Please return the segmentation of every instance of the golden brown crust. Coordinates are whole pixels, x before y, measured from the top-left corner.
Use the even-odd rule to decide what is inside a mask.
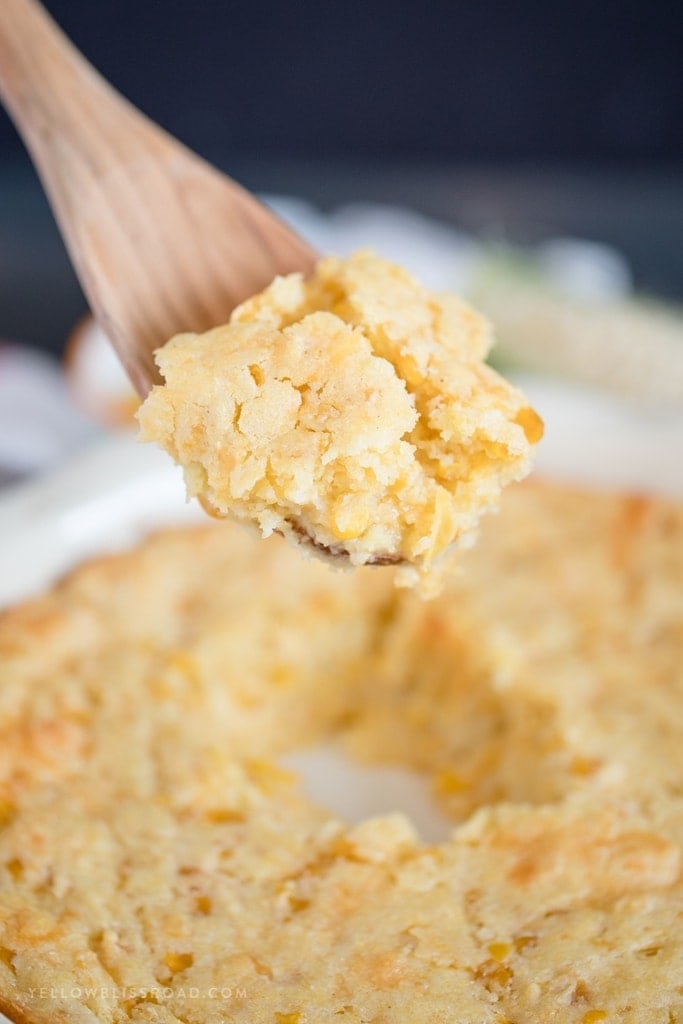
[[[0,617],[0,1006],[20,1024],[145,1021],[188,1024],[311,1024],[442,1020],[451,1024],[550,1021],[566,1024],[670,1024],[681,1011],[683,798],[680,787],[683,728],[683,507],[663,500],[600,495],[535,483],[513,488],[437,601],[425,604],[392,586],[390,570],[338,574],[300,558],[276,538],[263,542],[228,524],[164,532],[128,554],[98,559],[74,571],[53,590]],[[404,765],[425,774],[456,829],[448,843],[424,845],[400,813],[347,827],[304,797],[297,779],[277,764],[278,753],[332,738],[363,759]]]

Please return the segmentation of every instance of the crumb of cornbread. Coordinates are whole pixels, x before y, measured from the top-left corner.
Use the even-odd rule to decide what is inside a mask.
[[[335,575],[300,557],[276,536],[264,543],[229,524],[163,533],[129,552],[86,564],[52,590],[0,616],[0,1009],[20,1024],[359,1024],[553,1022],[557,1024],[672,1024],[680,1019],[683,952],[683,798],[680,779],[683,742],[683,504],[527,483],[512,490],[498,517],[482,523],[482,542],[462,555],[466,567],[433,603],[392,588],[392,570]],[[426,845],[400,812],[348,825],[307,798],[302,782],[278,765],[279,753],[346,737],[377,760],[412,767],[433,783],[455,830],[442,844]]]
[[[458,298],[429,292],[401,268],[364,251],[346,260],[332,257],[320,261],[310,281],[298,273],[279,279],[235,310],[228,324],[201,335],[185,334],[175,337],[155,355],[166,384],[154,388],[139,413],[143,439],[159,442],[183,466],[189,493],[200,496],[209,512],[255,521],[265,536],[277,531],[297,541],[307,537],[319,551],[349,559],[352,564],[400,562],[411,568],[402,575],[406,583],[428,572],[448,547],[472,532],[481,513],[497,504],[503,485],[528,473],[532,446],[542,435],[542,422],[520,393],[483,362],[492,341],[487,322]]]

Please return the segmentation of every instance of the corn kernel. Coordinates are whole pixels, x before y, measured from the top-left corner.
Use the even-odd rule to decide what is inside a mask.
[[[306,909],[310,906],[310,900],[302,898],[300,898],[290,894],[288,898],[291,910],[295,913],[298,913]]]
[[[496,961],[501,962],[506,959],[508,955],[512,952],[512,946],[510,943],[502,942],[496,942],[498,943],[493,943],[488,946],[488,951],[491,957]]]
[[[194,959],[192,954],[188,953],[167,953],[164,958],[164,962],[168,969],[174,974],[185,970],[192,966]]]
[[[367,508],[357,503],[350,505],[343,499],[337,503],[332,514],[332,522],[335,535],[339,540],[347,540],[359,537],[366,531],[370,523],[370,514]]]
[[[252,781],[256,784],[266,793],[272,792],[284,784],[292,784],[295,780],[295,776],[292,772],[282,768],[276,764],[264,759],[257,758],[248,760],[247,770]]]
[[[299,1024],[302,1015],[299,1012],[283,1013],[276,1012],[276,1024]]]
[[[5,864],[6,869],[14,881],[18,881],[22,876],[24,872],[24,866],[19,858],[13,858]]]
[[[599,768],[601,763],[599,759],[590,757],[577,755],[571,760],[570,769],[573,774],[581,776],[589,776],[595,773]]]
[[[597,1024],[601,1021],[607,1019],[607,1012],[603,1010],[589,1010],[584,1015],[582,1019],[582,1024]]]
[[[244,812],[236,809],[225,807],[217,807],[208,809],[205,814],[206,820],[215,824],[226,824],[241,823],[245,821],[245,816]]]
[[[198,895],[195,901],[195,905],[197,912],[205,916],[210,914],[212,907],[211,901],[209,897],[205,895]]]
[[[14,806],[10,801],[0,797],[0,827],[8,823],[10,820],[14,811]]]
[[[502,987],[506,986],[512,978],[513,974],[512,970],[504,966],[499,966],[490,976],[492,981]]]
[[[474,973],[475,978],[484,982],[490,992],[490,985],[494,984],[501,987],[505,987],[509,983],[513,976],[512,969],[499,963],[491,958],[478,966]]]
[[[524,407],[517,415],[514,422],[521,427],[529,444],[535,444],[541,439],[544,433],[544,423],[540,416],[530,407]]]
[[[172,652],[168,658],[167,665],[172,669],[194,681],[197,676],[197,664],[195,659],[185,650],[180,649]]]
[[[297,681],[297,676],[291,665],[277,665],[271,670],[270,679],[275,686],[282,687],[290,686]]]
[[[451,769],[444,769],[435,776],[434,783],[434,787],[438,795],[447,796],[460,793],[467,788],[467,783],[460,775]]]
[[[494,460],[505,460],[508,456],[508,449],[506,445],[501,442],[490,441],[483,444],[482,450],[487,459]]]
[[[13,963],[14,951],[4,946],[0,946],[0,962],[11,968]]]

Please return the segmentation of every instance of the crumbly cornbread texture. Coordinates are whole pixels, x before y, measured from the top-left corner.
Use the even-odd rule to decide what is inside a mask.
[[[597,495],[528,483],[511,490],[500,517],[484,522],[482,543],[463,554],[465,570],[430,604],[392,586],[391,573],[332,574],[321,564],[303,561],[278,537],[261,542],[228,523],[159,535],[135,551],[87,564],[53,590],[0,618],[0,1008],[21,1024],[226,1024],[414,1024],[537,1024],[674,1024],[683,1018],[683,672],[683,507],[658,500]],[[280,752],[333,739],[360,757],[413,767],[427,777],[455,828],[448,842],[425,846],[401,813],[347,826],[306,798],[297,779],[277,765]]]
[[[139,413],[143,439],[159,442],[184,468],[189,493],[200,497],[208,511],[257,523],[265,537],[276,531],[323,554],[361,564],[405,563],[401,581],[415,583],[454,542],[471,534],[482,512],[497,505],[503,485],[528,473],[531,448],[542,434],[542,422],[520,393],[483,362],[492,342],[487,322],[455,296],[432,294],[402,269],[365,251],[347,260],[326,258],[307,282],[299,273],[276,279],[267,289],[235,309],[229,324],[200,335],[177,335],[155,356],[166,384],[154,388]]]

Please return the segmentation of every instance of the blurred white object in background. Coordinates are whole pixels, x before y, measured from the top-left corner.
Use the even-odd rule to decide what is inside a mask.
[[[18,344],[1,344],[0,349],[0,487],[24,476],[42,471],[83,447],[98,432],[92,421],[74,407],[58,364],[48,356]]]
[[[476,239],[443,222],[432,219],[407,208],[371,203],[348,204],[324,215],[308,203],[282,196],[267,196],[264,201],[280,216],[285,219],[322,254],[330,253],[346,256],[360,249],[369,248],[384,258],[401,264],[432,290],[466,291],[473,271],[481,256],[482,246]]]
[[[676,308],[626,295],[598,293],[596,276],[589,299],[588,268],[579,275],[575,263],[566,283],[555,268],[549,275],[540,257],[535,261],[530,255],[517,252],[493,255],[482,265],[469,294],[475,306],[485,313],[494,325],[497,340],[493,360],[506,373],[513,367],[523,367],[586,383],[638,403],[663,404],[683,411],[683,315]]]
[[[588,301],[626,298],[633,290],[633,277],[626,260],[612,248],[602,244],[573,238],[556,238],[540,244],[534,251],[547,276],[548,282],[578,299]]]
[[[69,391],[79,409],[94,420],[109,427],[123,427],[131,425],[134,413],[139,404],[139,399],[124,369],[106,335],[92,317],[86,316],[79,321],[69,338],[65,354],[64,368]]]
[[[482,246],[476,239],[452,227],[406,209],[370,204],[354,204],[335,211],[331,218],[334,247],[345,256],[360,248],[372,248],[382,256],[404,266],[431,290],[465,293],[468,289],[472,273],[481,256]]]

